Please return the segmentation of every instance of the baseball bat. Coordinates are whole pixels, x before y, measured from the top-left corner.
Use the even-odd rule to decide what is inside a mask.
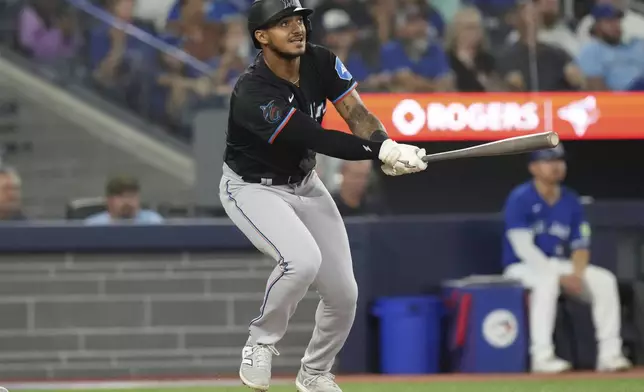
[[[425,162],[430,162],[455,159],[518,154],[528,152],[556,147],[559,143],[559,137],[557,133],[551,131],[540,133],[508,138],[466,148],[426,155],[421,159]]]

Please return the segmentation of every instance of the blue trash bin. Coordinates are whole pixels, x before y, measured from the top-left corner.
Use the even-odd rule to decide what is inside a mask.
[[[439,372],[440,342],[442,303],[437,296],[421,296],[417,297],[404,297],[382,298],[376,301],[372,313],[380,319],[380,332],[379,336],[381,372],[385,374],[426,374]]]

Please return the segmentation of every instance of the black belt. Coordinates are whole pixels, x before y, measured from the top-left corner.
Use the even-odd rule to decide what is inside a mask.
[[[243,176],[242,178],[245,182],[252,183],[257,183],[265,185],[282,185],[297,184],[303,181],[307,176],[296,175],[298,176],[282,176],[270,178],[257,177],[251,176]]]

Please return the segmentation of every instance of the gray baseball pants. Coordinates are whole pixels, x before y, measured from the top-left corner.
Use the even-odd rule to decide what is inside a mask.
[[[278,186],[247,183],[225,164],[220,189],[221,202],[229,217],[258,250],[273,258],[277,264],[269,278],[259,314],[250,324],[248,344],[275,345],[285,335],[289,320],[311,285],[317,290],[320,300],[315,316],[316,323],[312,337],[302,361],[307,371],[323,373],[330,371],[337,355],[346,341],[354,320],[357,302],[358,290],[353,271],[349,243],[344,223],[331,196],[314,171],[299,184]]]

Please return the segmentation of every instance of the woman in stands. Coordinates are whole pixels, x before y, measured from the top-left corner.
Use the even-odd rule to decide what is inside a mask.
[[[495,66],[493,57],[489,51],[481,13],[474,7],[464,7],[457,12],[447,30],[445,48],[448,53],[451,67],[454,72],[458,91],[469,92],[502,91],[498,76],[494,72]]]

